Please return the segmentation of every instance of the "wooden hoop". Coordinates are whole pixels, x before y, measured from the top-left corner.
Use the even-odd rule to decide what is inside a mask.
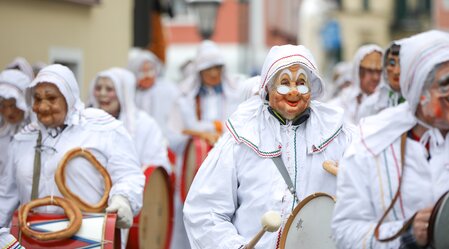
[[[22,233],[29,237],[31,237],[41,241],[57,240],[66,239],[71,237],[80,229],[82,221],[82,215],[81,211],[72,201],[58,197],[52,197],[48,196],[43,198],[33,200],[26,204],[21,206],[18,213],[19,225]],[[32,230],[27,223],[28,212],[35,207],[45,206],[47,205],[52,205],[61,207],[64,211],[65,215],[68,217],[69,221],[68,227],[60,231],[52,232],[40,232]]]
[[[91,152],[82,148],[78,147],[68,151],[64,156],[60,162],[56,171],[55,176],[55,181],[61,194],[68,199],[74,202],[81,210],[85,212],[98,213],[103,212],[107,205],[108,197],[112,186],[112,182],[110,176],[106,170],[95,157]],[[67,188],[66,184],[65,171],[67,164],[70,160],[77,156],[81,156],[88,160],[100,173],[104,177],[105,189],[103,196],[97,204],[92,205],[82,200],[79,196],[75,194]]]

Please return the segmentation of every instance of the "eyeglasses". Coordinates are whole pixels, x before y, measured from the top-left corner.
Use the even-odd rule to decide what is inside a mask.
[[[276,89],[278,93],[284,95],[288,93],[293,89],[296,88],[299,93],[302,94],[307,94],[309,92],[310,88],[304,85],[298,85],[295,87],[291,87],[284,85],[278,85]]]

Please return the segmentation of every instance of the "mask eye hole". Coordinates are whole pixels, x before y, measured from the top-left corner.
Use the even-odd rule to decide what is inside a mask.
[[[299,85],[298,87],[297,85],[298,92],[301,94],[307,94],[309,92],[309,88],[307,86],[303,85]]]
[[[279,94],[283,94],[283,95],[288,93],[290,90],[290,88],[288,86],[284,85],[280,85],[277,87],[277,91]]]

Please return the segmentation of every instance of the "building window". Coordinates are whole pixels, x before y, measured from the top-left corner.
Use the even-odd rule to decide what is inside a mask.
[[[400,31],[418,32],[422,30],[427,28],[426,25],[430,24],[431,10],[431,0],[396,0],[395,3],[395,19],[393,25],[393,29]]]
[[[363,11],[369,11],[370,7],[369,9],[370,5],[369,7],[370,3],[369,5],[369,0],[363,0]]]

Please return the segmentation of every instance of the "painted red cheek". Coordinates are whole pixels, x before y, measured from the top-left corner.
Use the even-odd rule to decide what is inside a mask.
[[[438,118],[442,118],[443,116],[442,107],[441,109],[441,104],[439,102],[435,102],[437,103],[434,103],[433,107],[435,115]]]

